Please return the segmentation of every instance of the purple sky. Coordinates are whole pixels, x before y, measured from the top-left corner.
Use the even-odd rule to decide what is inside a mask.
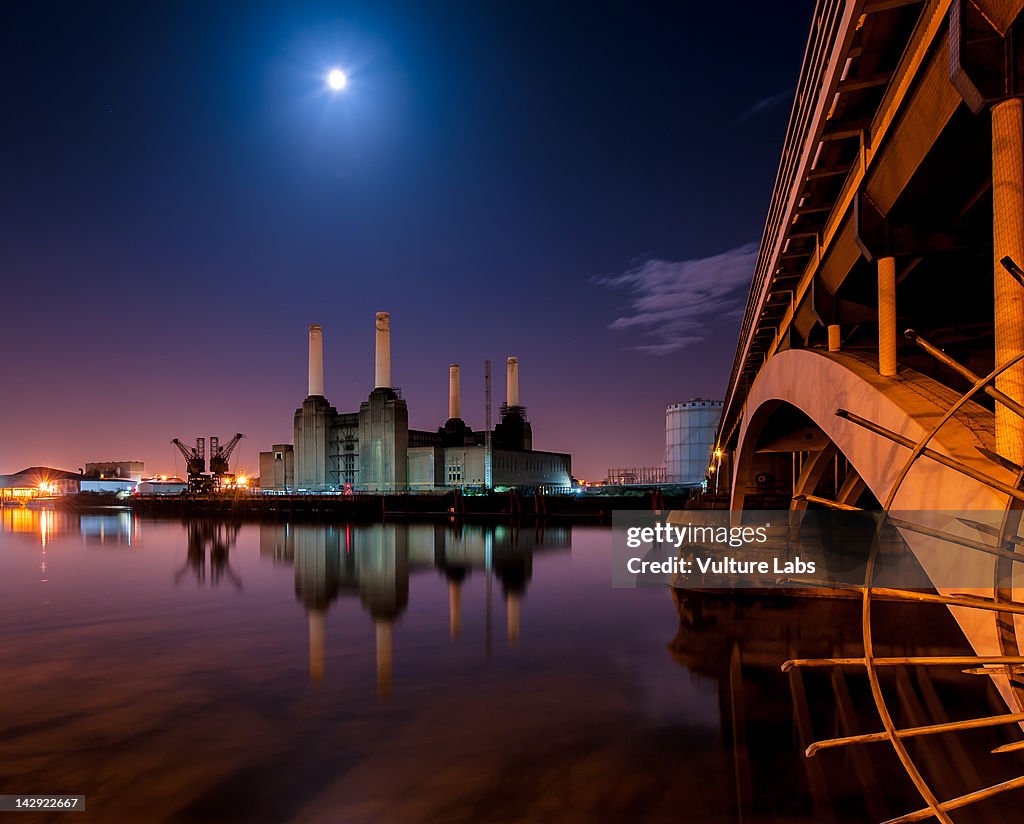
[[[504,357],[521,357],[521,399],[528,407],[537,447],[572,452],[578,477],[602,477],[609,466],[662,464],[666,403],[723,393],[809,22],[810,1],[786,8],[752,2],[741,19],[727,3],[701,9],[687,4],[551,4],[254,2],[28,4],[5,10],[0,35],[6,125],[0,132],[6,195],[1,201],[0,473],[39,463],[73,469],[93,460],[140,459],[154,472],[175,470],[171,437],[247,434],[237,453],[239,469],[256,470],[257,451],[291,439],[292,413],[305,395],[307,325],[324,324],[327,397],[340,409],[354,410],[372,387],[373,312],[391,311],[393,371],[417,428],[436,428],[446,418],[447,366],[462,363],[464,416],[474,428],[483,424],[483,360],[494,361],[496,407],[504,397]],[[335,97],[324,92],[323,76],[335,64],[350,72],[350,88]]]

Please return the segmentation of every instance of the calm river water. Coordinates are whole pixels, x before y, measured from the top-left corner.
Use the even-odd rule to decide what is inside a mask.
[[[601,528],[407,525],[340,526],[138,520],[127,512],[88,514],[2,509],[0,518],[0,793],[74,793],[88,796],[85,814],[22,815],[16,820],[249,822],[591,821],[798,822],[875,820],[919,807],[886,744],[871,746],[862,759],[830,752],[809,760],[801,754],[810,737],[878,729],[865,685],[854,672],[837,684],[829,675],[785,676],[778,665],[789,656],[857,652],[857,605],[822,601],[801,604],[690,597],[679,606],[667,590],[612,590],[609,531]],[[924,712],[955,702],[957,716],[991,709],[985,679],[959,677],[969,685],[892,683]],[[895,616],[893,622],[931,651],[960,648],[945,611]],[[974,754],[941,750],[933,778],[954,795]],[[995,806],[981,820],[1004,820]]]

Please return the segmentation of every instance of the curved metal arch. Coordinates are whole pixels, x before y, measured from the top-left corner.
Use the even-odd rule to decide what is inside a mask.
[[[926,426],[884,395],[894,384],[873,387],[865,374],[857,376],[829,356],[830,369],[839,382],[808,381],[800,366],[824,362],[823,356],[813,352],[790,357],[770,370],[758,397],[752,390],[755,405],[742,433],[734,477],[739,484],[743,460],[752,460],[753,448],[764,426],[782,401],[801,410],[834,440],[845,431],[827,416],[829,404],[835,414],[857,403],[874,408],[875,416],[842,415],[858,427],[877,436],[856,448],[843,450],[857,469],[863,467],[863,453],[887,443],[887,458],[895,447],[904,451],[903,460],[892,463],[899,471],[886,473],[878,464],[869,468],[866,480],[888,511],[900,497],[920,500],[919,479],[908,485],[913,472],[924,470],[923,477],[948,472],[961,473],[952,483],[961,509],[965,492],[1003,513],[998,530],[991,530],[995,546],[967,546],[993,555],[993,596],[988,599],[895,591],[895,595],[909,601],[935,601],[982,612],[991,622],[1000,655],[972,657],[1001,689],[1011,708],[1023,705],[1010,677],[1010,666],[1023,661],[1013,618],[1024,611],[999,576],[1016,561],[1024,563],[1024,554],[1015,558],[1024,542],[1017,536],[1023,502],[1024,471],[990,452],[986,454],[987,469],[967,466],[971,454],[956,457],[951,453],[967,451],[962,438],[946,438],[958,413],[981,391],[988,391],[996,376],[1024,359],[1024,352],[973,383]],[[905,736],[1022,722],[1024,712],[981,718],[913,730],[897,730],[879,682],[871,618],[873,594],[882,592],[873,586],[872,572],[882,523],[880,519],[869,558],[868,573],[862,590],[862,628],[865,656],[859,661],[831,659],[786,662],[782,667],[864,665],[884,733],[811,744],[808,756],[824,746],[843,746],[888,739],[926,806],[893,821],[914,821],[932,818],[951,823],[950,812],[1009,790],[1024,787],[1024,776],[941,802],[909,754],[901,738]],[[832,387],[834,398],[812,397],[816,403],[800,403],[808,400],[807,384]],[[961,664],[965,661],[909,660],[914,665]],[[880,408],[888,415],[891,428],[873,422]],[[1024,748],[1022,741],[994,750],[999,752]],[[953,440],[954,450],[945,449],[942,440]],[[978,640],[967,633],[976,650]],[[835,502],[837,508],[850,508]]]
[[[762,369],[749,392],[734,463],[732,496],[734,504],[744,496],[737,487],[765,425],[781,404],[788,404],[803,412],[850,461],[877,500],[886,501],[906,458],[903,446],[876,438],[865,438],[863,428],[835,416],[838,408],[848,409],[916,442],[928,435],[931,423],[948,411],[949,405],[925,397],[943,388],[923,376],[918,383],[907,380],[898,383],[880,378],[869,366],[853,357],[844,357],[813,350],[789,350],[772,357]],[[913,468],[915,484],[901,487],[900,509],[1003,509],[1004,499],[984,484],[964,477],[929,461]],[[987,471],[993,466],[974,450],[984,444],[952,414],[940,435],[933,438],[933,449]],[[1007,482],[1014,480],[1006,470],[998,470]],[[945,391],[954,401],[959,394]]]

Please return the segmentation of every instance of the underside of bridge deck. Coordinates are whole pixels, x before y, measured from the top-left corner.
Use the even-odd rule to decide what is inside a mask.
[[[851,456],[840,452],[806,466],[807,449],[761,449],[754,468],[744,466],[739,444],[754,412],[748,400],[767,363],[788,350],[843,353],[871,365],[883,380],[875,391],[886,392],[886,382],[908,384],[925,379],[950,391],[949,404],[975,382],[1024,350],[1024,275],[1012,271],[1015,263],[1024,266],[1024,147],[1020,100],[1024,60],[1020,21],[1021,0],[933,0],[929,2],[822,2],[818,4],[738,345],[712,466],[740,491],[731,504],[742,508],[749,478],[772,476],[774,484],[761,483],[760,502],[805,506],[797,491],[832,478],[832,494],[839,494]],[[976,430],[995,431],[988,462],[1024,463],[1024,418],[997,398],[1024,401],[1024,365],[1006,366],[989,390],[975,393],[970,408]]]

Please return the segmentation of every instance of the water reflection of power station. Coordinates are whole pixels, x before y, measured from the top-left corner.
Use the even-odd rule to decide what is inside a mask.
[[[427,524],[378,524],[360,527],[274,524],[260,526],[260,556],[294,565],[296,595],[305,607],[309,618],[310,674],[314,683],[323,679],[325,639],[324,620],[329,607],[339,598],[358,597],[375,625],[378,694],[388,695],[392,679],[392,638],[394,625],[408,605],[410,575],[416,571],[438,570],[448,581],[449,631],[454,640],[461,634],[463,583],[474,570],[486,573],[488,590],[486,620],[488,650],[491,642],[491,578],[496,579],[505,601],[508,643],[513,646],[518,643],[521,605],[531,573],[534,551],[570,549],[571,531],[568,527],[545,529],[542,533],[499,526],[457,528]]]

